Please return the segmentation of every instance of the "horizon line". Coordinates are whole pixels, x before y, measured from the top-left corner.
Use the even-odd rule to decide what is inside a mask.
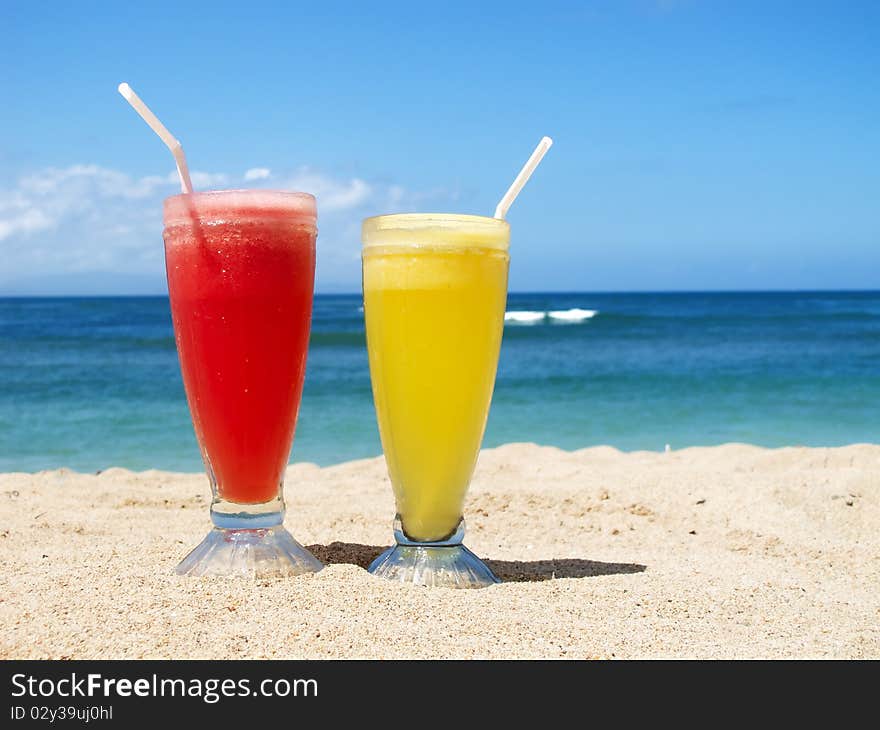
[[[880,293],[880,287],[874,289],[856,288],[791,288],[769,289],[762,288],[726,289],[667,289],[663,290],[635,289],[593,290],[509,290],[507,295],[630,295],[715,294],[820,294],[846,293],[859,294]],[[28,294],[4,293],[0,290],[0,299],[125,299],[148,298],[168,298],[168,293],[114,294],[99,293],[89,294],[55,294],[51,293],[39,294]],[[363,296],[361,291],[335,291],[325,292],[315,291],[314,297],[346,297]]]

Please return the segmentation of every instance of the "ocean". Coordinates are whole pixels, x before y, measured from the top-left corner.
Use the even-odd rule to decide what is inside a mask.
[[[572,449],[607,443],[623,450],[652,450],[739,441],[772,447],[791,445],[828,446],[880,441],[880,292],[778,292],[770,293],[510,294],[499,371],[484,447],[527,441]],[[181,383],[167,299],[163,297],[124,298],[0,298],[0,471],[32,471],[62,467],[91,472],[110,466],[199,472],[201,466]],[[292,460],[330,464],[381,454],[372,402],[360,295],[320,295],[316,297],[305,387]]]

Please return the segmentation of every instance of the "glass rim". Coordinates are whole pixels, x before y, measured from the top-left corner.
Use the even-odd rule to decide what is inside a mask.
[[[448,223],[461,223],[503,228],[509,229],[509,225],[506,220],[492,217],[472,214],[446,213],[394,213],[367,217],[363,221],[363,227],[371,226],[380,230],[387,229],[408,228],[407,224],[420,224],[435,222],[439,224]],[[379,226],[384,222],[400,224],[391,226]]]
[[[368,217],[362,221],[362,250],[392,247],[412,249],[419,248],[487,248],[507,251],[509,245],[510,227],[506,220],[485,216],[451,213],[398,213]],[[436,240],[417,240],[423,236]]]
[[[165,227],[190,224],[196,219],[202,221],[223,221],[233,219],[282,218],[300,221],[315,225],[317,221],[316,199],[313,194],[296,191],[250,188],[198,191],[190,193],[180,193],[166,197],[163,202],[163,220]]]

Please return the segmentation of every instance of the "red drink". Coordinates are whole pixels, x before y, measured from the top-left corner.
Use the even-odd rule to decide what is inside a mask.
[[[192,420],[215,495],[215,502],[254,505],[280,500],[284,470],[288,462],[303,385],[312,306],[315,260],[316,217],[314,198],[307,194],[260,191],[224,191],[174,196],[165,201],[165,245],[168,285],[177,347]],[[237,512],[227,506],[221,513]]]

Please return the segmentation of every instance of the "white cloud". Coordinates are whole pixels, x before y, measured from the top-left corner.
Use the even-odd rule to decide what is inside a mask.
[[[6,215],[0,221],[0,242],[16,233],[28,234],[48,229],[54,225],[54,221],[41,210],[29,207],[22,210]]]
[[[256,168],[251,168],[246,171],[244,175],[244,181],[254,181],[267,179],[271,176],[271,172],[270,168],[258,167]]]
[[[0,295],[4,285],[19,279],[90,272],[141,274],[163,281],[162,199],[179,191],[177,171],[139,177],[93,164],[80,164],[62,168],[47,168],[31,172],[14,181],[0,180]],[[267,168],[254,168],[239,176],[218,172],[192,171],[191,176],[195,188],[262,187],[306,191],[316,195],[319,215],[318,281],[355,290],[359,280],[360,220],[367,215],[433,206],[432,202],[452,198],[442,190],[416,194],[396,184],[374,182],[358,177],[339,177],[305,167],[292,171],[274,173]]]
[[[316,196],[319,214],[355,208],[368,200],[374,192],[370,185],[360,178],[352,178],[348,180],[337,180],[306,168],[302,168],[285,182],[284,189],[307,191]]]
[[[191,179],[194,189],[199,190],[204,190],[221,189],[229,185],[230,181],[230,176],[224,173],[208,173],[195,171],[197,172],[191,172]],[[171,174],[176,184],[179,179],[176,172]]]
[[[103,197],[140,199],[148,197],[169,183],[176,183],[178,179],[176,173],[164,177],[150,176],[134,179],[124,173],[94,165],[74,165],[64,169],[51,168],[20,178],[19,189],[22,194],[47,199],[59,193],[76,191],[85,192],[90,189],[96,191]]]

